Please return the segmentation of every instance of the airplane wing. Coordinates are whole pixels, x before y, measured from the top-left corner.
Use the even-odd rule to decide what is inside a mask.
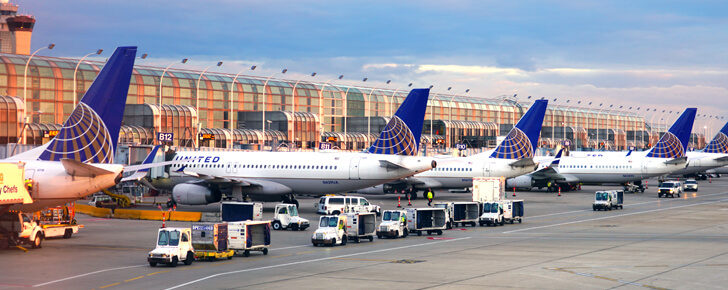
[[[64,158],[60,160],[67,174],[75,176],[89,177],[101,175],[114,173],[114,172],[94,166],[95,165],[88,164],[68,158]]]
[[[509,166],[514,167],[533,167],[537,165],[532,158],[522,158],[518,160],[509,164]]]
[[[720,162],[724,162],[728,161],[728,156],[722,156],[724,157],[719,157],[714,159],[715,161]]]

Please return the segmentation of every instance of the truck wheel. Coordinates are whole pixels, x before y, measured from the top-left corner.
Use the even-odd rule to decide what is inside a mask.
[[[405,239],[408,235],[409,232],[406,228],[403,232],[403,236]]]
[[[354,241],[357,243],[360,243],[360,238],[358,237],[354,237]]]
[[[316,247],[319,245],[316,243],[312,243],[313,246]]]
[[[185,257],[184,264],[187,265],[191,265],[193,263],[194,259],[194,254],[191,252],[187,252],[186,259]]]
[[[420,236],[422,235],[422,232],[421,231],[417,231],[417,235]]]
[[[345,234],[342,238],[342,243],[340,244],[345,245],[346,245],[348,241],[348,238]]]
[[[678,192],[677,197],[680,197],[680,193],[679,194]]]
[[[505,223],[504,219],[501,219],[500,222],[500,226],[503,226]]]
[[[339,215],[340,213],[340,211],[336,210],[338,211],[334,211],[333,210],[332,215]]]
[[[268,248],[263,248],[262,251],[264,255],[267,255],[268,253]]]
[[[335,238],[331,240],[333,241],[332,242],[329,246],[332,247],[336,244],[336,238]]]
[[[155,262],[149,262],[149,265],[152,267],[156,267],[157,263]]]
[[[378,239],[382,239],[384,237],[381,235],[377,235]]]
[[[510,224],[513,224],[514,222],[514,221],[512,218],[510,221]]]
[[[471,227],[475,227],[476,226],[476,222],[471,222]]]
[[[243,253],[244,258],[245,257],[249,257],[250,256],[250,252],[249,250],[245,250]]]
[[[297,224],[293,224],[292,223],[291,228],[293,231],[297,231],[299,229],[299,225]]]
[[[282,226],[280,222],[278,221],[274,221],[272,225],[274,230],[280,230]]]
[[[372,242],[373,242],[374,239],[373,236],[369,236],[369,241]]]
[[[42,239],[40,234],[36,234],[35,238],[32,243],[32,248],[41,248],[42,240]]]
[[[178,259],[177,257],[173,257],[172,261],[169,265],[172,267],[176,267],[178,264]]]
[[[443,234],[442,230],[438,230],[437,233],[438,235],[442,235]]]
[[[522,219],[517,220],[519,221],[519,224],[522,223]]]
[[[73,233],[72,229],[66,229],[63,236],[64,239],[68,239],[71,238],[71,237]]]
[[[484,225],[484,223],[483,222],[479,222],[479,226],[483,227]]]

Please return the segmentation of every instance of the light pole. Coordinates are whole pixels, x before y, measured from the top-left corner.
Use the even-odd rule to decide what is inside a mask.
[[[243,69],[236,74],[231,83],[229,95],[229,99],[230,103],[229,108],[230,109],[229,116],[229,120],[230,140],[228,148],[232,150],[233,140],[234,142],[233,125],[233,91],[235,87],[234,84],[240,74],[246,70],[247,69]],[[250,67],[250,70],[253,71],[258,67],[254,65]]]
[[[267,84],[271,78],[277,74],[277,72],[272,74],[266,79],[263,89],[262,112],[262,121],[266,121],[265,117],[266,109],[266,88]],[[265,127],[265,123],[263,123],[263,142],[262,147],[264,147],[266,138],[265,134],[266,132]],[[287,71],[287,69],[283,69],[280,74],[285,74]]]
[[[452,110],[454,98],[459,94],[454,94],[450,101],[449,108],[449,122],[452,127]],[[451,148],[452,146],[452,145],[450,141],[451,138],[448,138],[448,148]],[[467,89],[463,92],[466,94],[471,90],[469,89]],[[449,128],[449,132],[451,129],[453,128]]]
[[[298,145],[296,143],[295,133],[295,125],[296,119],[295,112],[295,100],[296,88],[299,83],[306,76],[303,76],[297,80],[293,87],[291,101],[292,122],[291,137],[289,140],[293,141],[294,145]],[[315,77],[317,73],[313,72],[310,76]]]
[[[199,148],[198,143],[199,136],[198,136],[201,129],[201,122],[199,116],[199,99],[200,87],[199,85],[202,77],[207,70],[214,66],[220,67],[223,63],[223,61],[219,61],[216,65],[212,65],[207,67],[201,72],[196,84],[196,112],[198,115],[198,121],[196,125],[197,130],[196,132],[195,141],[194,143],[196,148]]]
[[[367,108],[368,122],[368,126],[367,139],[368,139],[370,135],[371,123],[371,115],[370,106],[371,102],[370,99],[374,90],[381,84],[377,84],[370,92],[370,93],[367,98]],[[390,84],[391,80],[387,80],[385,84]]]
[[[614,126],[612,126],[610,121],[611,112],[616,109],[618,108],[615,108],[611,109],[613,106],[614,105],[610,105],[610,109],[607,113],[606,119],[607,121],[607,132],[606,141],[610,141],[608,139],[609,135],[608,132],[610,125],[613,129]],[[617,137],[615,132],[615,148],[616,150]],[[618,107],[621,109],[623,106]],[[617,126],[618,127],[619,127],[618,123]]]
[[[444,89],[440,89],[434,96],[432,101],[432,105],[430,106],[431,114],[430,122],[431,124],[431,134],[430,138],[431,146],[434,153],[434,142],[435,144],[433,137],[434,125],[434,106],[435,102],[434,99],[436,99],[438,94]],[[446,91],[450,91],[452,87],[448,87]],[[430,90],[432,87],[434,86],[430,86]]]
[[[158,132],[162,132],[162,111],[163,113],[162,104],[162,91],[163,79],[166,72],[172,65],[176,64],[176,62],[173,62],[166,67],[162,74],[160,78],[159,95],[159,127],[160,125],[159,130]],[[183,58],[181,62],[183,64],[187,62],[188,60],[187,58]]]
[[[23,109],[25,122],[27,123],[27,104],[27,72],[29,64],[35,54],[36,54],[40,51],[47,48],[47,49],[51,50],[56,46],[53,42],[46,47],[43,47],[38,49],[32,54],[31,54],[26,63],[24,71],[24,82],[23,89],[24,111]],[[23,139],[25,139],[25,135],[24,133]]]
[[[553,141],[555,146],[556,145],[555,140],[555,119],[556,103],[558,99],[556,98],[554,98],[553,103],[554,103],[554,107],[552,109],[552,116],[551,120],[552,132],[552,143]]]
[[[344,126],[344,137],[346,141],[345,145],[347,145],[349,139],[348,136],[347,132],[348,104],[348,93],[352,86],[358,82],[359,81],[355,81],[350,84],[347,89],[345,93],[343,106]],[[365,77],[364,79],[363,77],[362,83],[364,83],[369,79]],[[346,149],[349,150],[348,146]]]
[[[75,109],[77,99],[77,95],[76,90],[77,92],[77,86],[76,77],[78,68],[83,60],[87,57],[93,54],[95,54],[100,55],[103,51],[103,49],[99,49],[95,52],[93,52],[86,55],[80,59],[75,68],[73,78],[73,95],[74,99],[73,106]]]
[[[390,99],[389,113],[388,116],[393,116],[393,108],[392,110],[395,95],[401,87],[398,87],[393,93]],[[409,83],[407,87],[412,87],[413,83]]]
[[[327,80],[322,87],[320,92],[319,99],[319,113],[321,120],[321,127],[319,133],[319,141],[317,142],[321,142],[322,136],[325,126],[325,117],[323,103],[323,95],[325,88],[328,84],[328,83],[337,78],[332,78],[332,79]],[[345,76],[341,74],[338,78],[340,80]]]
[[[597,150],[599,147],[599,131],[601,126],[600,115],[600,114],[603,109],[604,108],[600,108],[596,116],[597,126],[596,142]],[[599,107],[600,107],[604,104],[600,102]]]

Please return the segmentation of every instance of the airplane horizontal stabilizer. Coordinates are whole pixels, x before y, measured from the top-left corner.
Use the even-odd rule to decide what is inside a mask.
[[[664,162],[664,164],[679,164],[686,163],[687,161],[687,157],[678,157],[680,158],[675,158]]]
[[[145,168],[146,169],[163,166],[182,163],[193,161],[202,158],[198,158],[182,160],[175,160],[160,162],[150,163],[146,164],[130,165],[124,167],[124,170],[128,172],[135,171],[146,172]]]
[[[407,168],[403,166],[392,162],[387,160],[379,160],[380,163],[380,167],[384,167],[388,170],[386,171],[391,171],[399,169],[407,169]]]
[[[133,174],[129,176],[122,178],[121,182],[128,181],[138,181],[145,177],[147,174],[147,172],[143,171],[138,171]]]
[[[89,164],[84,163],[68,158],[64,158],[60,160],[66,171],[69,175],[85,177],[93,177],[106,174],[110,174],[114,173],[114,172]]]
[[[725,156],[721,157],[715,158],[715,161],[720,162],[724,162],[728,161],[728,156]]]
[[[509,166],[514,167],[531,167],[536,166],[536,164],[533,160],[532,158],[522,158],[518,160],[509,164]]]

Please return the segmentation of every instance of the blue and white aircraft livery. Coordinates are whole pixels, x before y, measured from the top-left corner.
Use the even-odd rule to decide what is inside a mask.
[[[527,189],[534,187],[545,187],[549,182],[558,184],[564,190],[570,188],[572,184],[585,183],[624,183],[633,182],[638,186],[643,179],[667,174],[685,168],[687,164],[686,148],[689,140],[697,109],[688,107],[656,144],[648,152],[632,152],[628,154],[597,154],[565,156],[545,170],[541,170],[511,179],[507,180],[507,187],[513,187]]]
[[[117,143],[136,53],[137,47],[118,47],[112,55],[61,129],[58,135],[49,142],[39,147],[11,157],[0,162],[25,162],[25,179],[32,179],[34,183],[32,195],[33,203],[24,205],[13,205],[8,209],[24,211],[34,211],[67,203],[115,185],[120,181],[124,169],[123,165],[112,163]]]
[[[536,100],[502,142],[495,149],[467,157],[449,157],[437,159],[439,167],[401,180],[359,190],[356,192],[368,194],[388,194],[399,190],[412,189],[406,193],[411,198],[416,198],[417,189],[437,188],[460,189],[472,187],[472,181],[474,177],[513,177],[532,172],[537,165],[533,160],[548,103],[548,100]]]
[[[429,95],[429,89],[413,89],[367,153],[323,152],[176,152],[173,160],[201,159],[171,166],[169,179],[158,179],[151,181],[155,188],[164,189],[171,189],[174,201],[181,204],[202,205],[220,201],[223,193],[231,194],[234,199],[241,200],[245,196],[262,201],[280,201],[296,203],[295,194],[308,194],[317,195],[346,192],[379,184],[402,178],[432,169],[437,163],[431,158],[417,156],[421,131]]]

